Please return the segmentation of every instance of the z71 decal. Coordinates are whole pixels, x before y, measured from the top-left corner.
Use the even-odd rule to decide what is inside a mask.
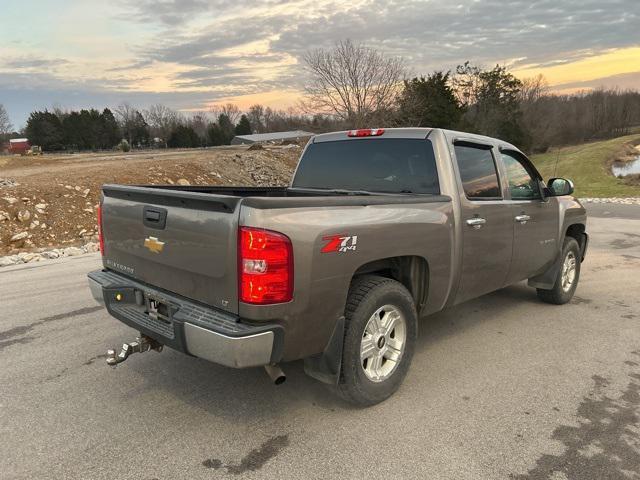
[[[343,252],[354,251],[357,249],[357,235],[350,236],[342,234],[336,234],[338,235],[325,236],[322,240],[326,242],[324,246],[321,250],[321,253]]]

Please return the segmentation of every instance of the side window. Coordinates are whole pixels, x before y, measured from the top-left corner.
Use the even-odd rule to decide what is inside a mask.
[[[505,167],[510,192],[512,200],[526,200],[541,199],[537,178],[529,170],[524,159],[515,154],[508,152],[502,152],[501,157]]]
[[[473,146],[469,144],[464,144],[460,143],[454,145],[455,154],[465,194],[470,199],[492,199],[501,198],[501,194],[496,167],[491,149]]]

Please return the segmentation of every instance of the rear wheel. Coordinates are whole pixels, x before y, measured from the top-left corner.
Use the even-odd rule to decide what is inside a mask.
[[[566,237],[563,244],[562,263],[556,278],[553,288],[549,290],[537,289],[538,296],[543,302],[560,305],[570,301],[574,294],[579,280],[581,263],[580,260],[580,248],[577,241],[571,237]]]
[[[364,276],[355,280],[351,287],[345,311],[345,337],[343,349],[342,370],[338,388],[341,396],[351,403],[362,406],[374,405],[391,396],[400,386],[408,370],[414,351],[417,332],[417,315],[412,296],[403,285],[394,280],[376,276]]]

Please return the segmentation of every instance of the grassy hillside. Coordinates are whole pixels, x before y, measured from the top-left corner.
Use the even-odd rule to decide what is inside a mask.
[[[554,175],[554,166],[558,157],[558,165],[554,176],[569,178],[574,182],[577,197],[640,197],[640,186],[634,186],[626,184],[621,180],[610,174],[610,162],[623,151],[624,144],[629,142],[640,141],[640,135],[635,134],[608,140],[561,148],[542,154],[533,155],[531,159],[546,180]]]

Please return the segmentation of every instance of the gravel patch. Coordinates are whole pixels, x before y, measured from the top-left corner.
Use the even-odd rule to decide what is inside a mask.
[[[580,201],[587,203],[608,203],[630,205],[640,205],[640,197],[613,197],[609,198],[581,198]]]
[[[98,243],[94,242],[90,242],[80,247],[70,247],[48,250],[37,252],[21,252],[17,254],[0,257],[0,267],[4,267],[26,263],[33,263],[48,259],[57,259],[82,255],[96,252],[100,249]]]

